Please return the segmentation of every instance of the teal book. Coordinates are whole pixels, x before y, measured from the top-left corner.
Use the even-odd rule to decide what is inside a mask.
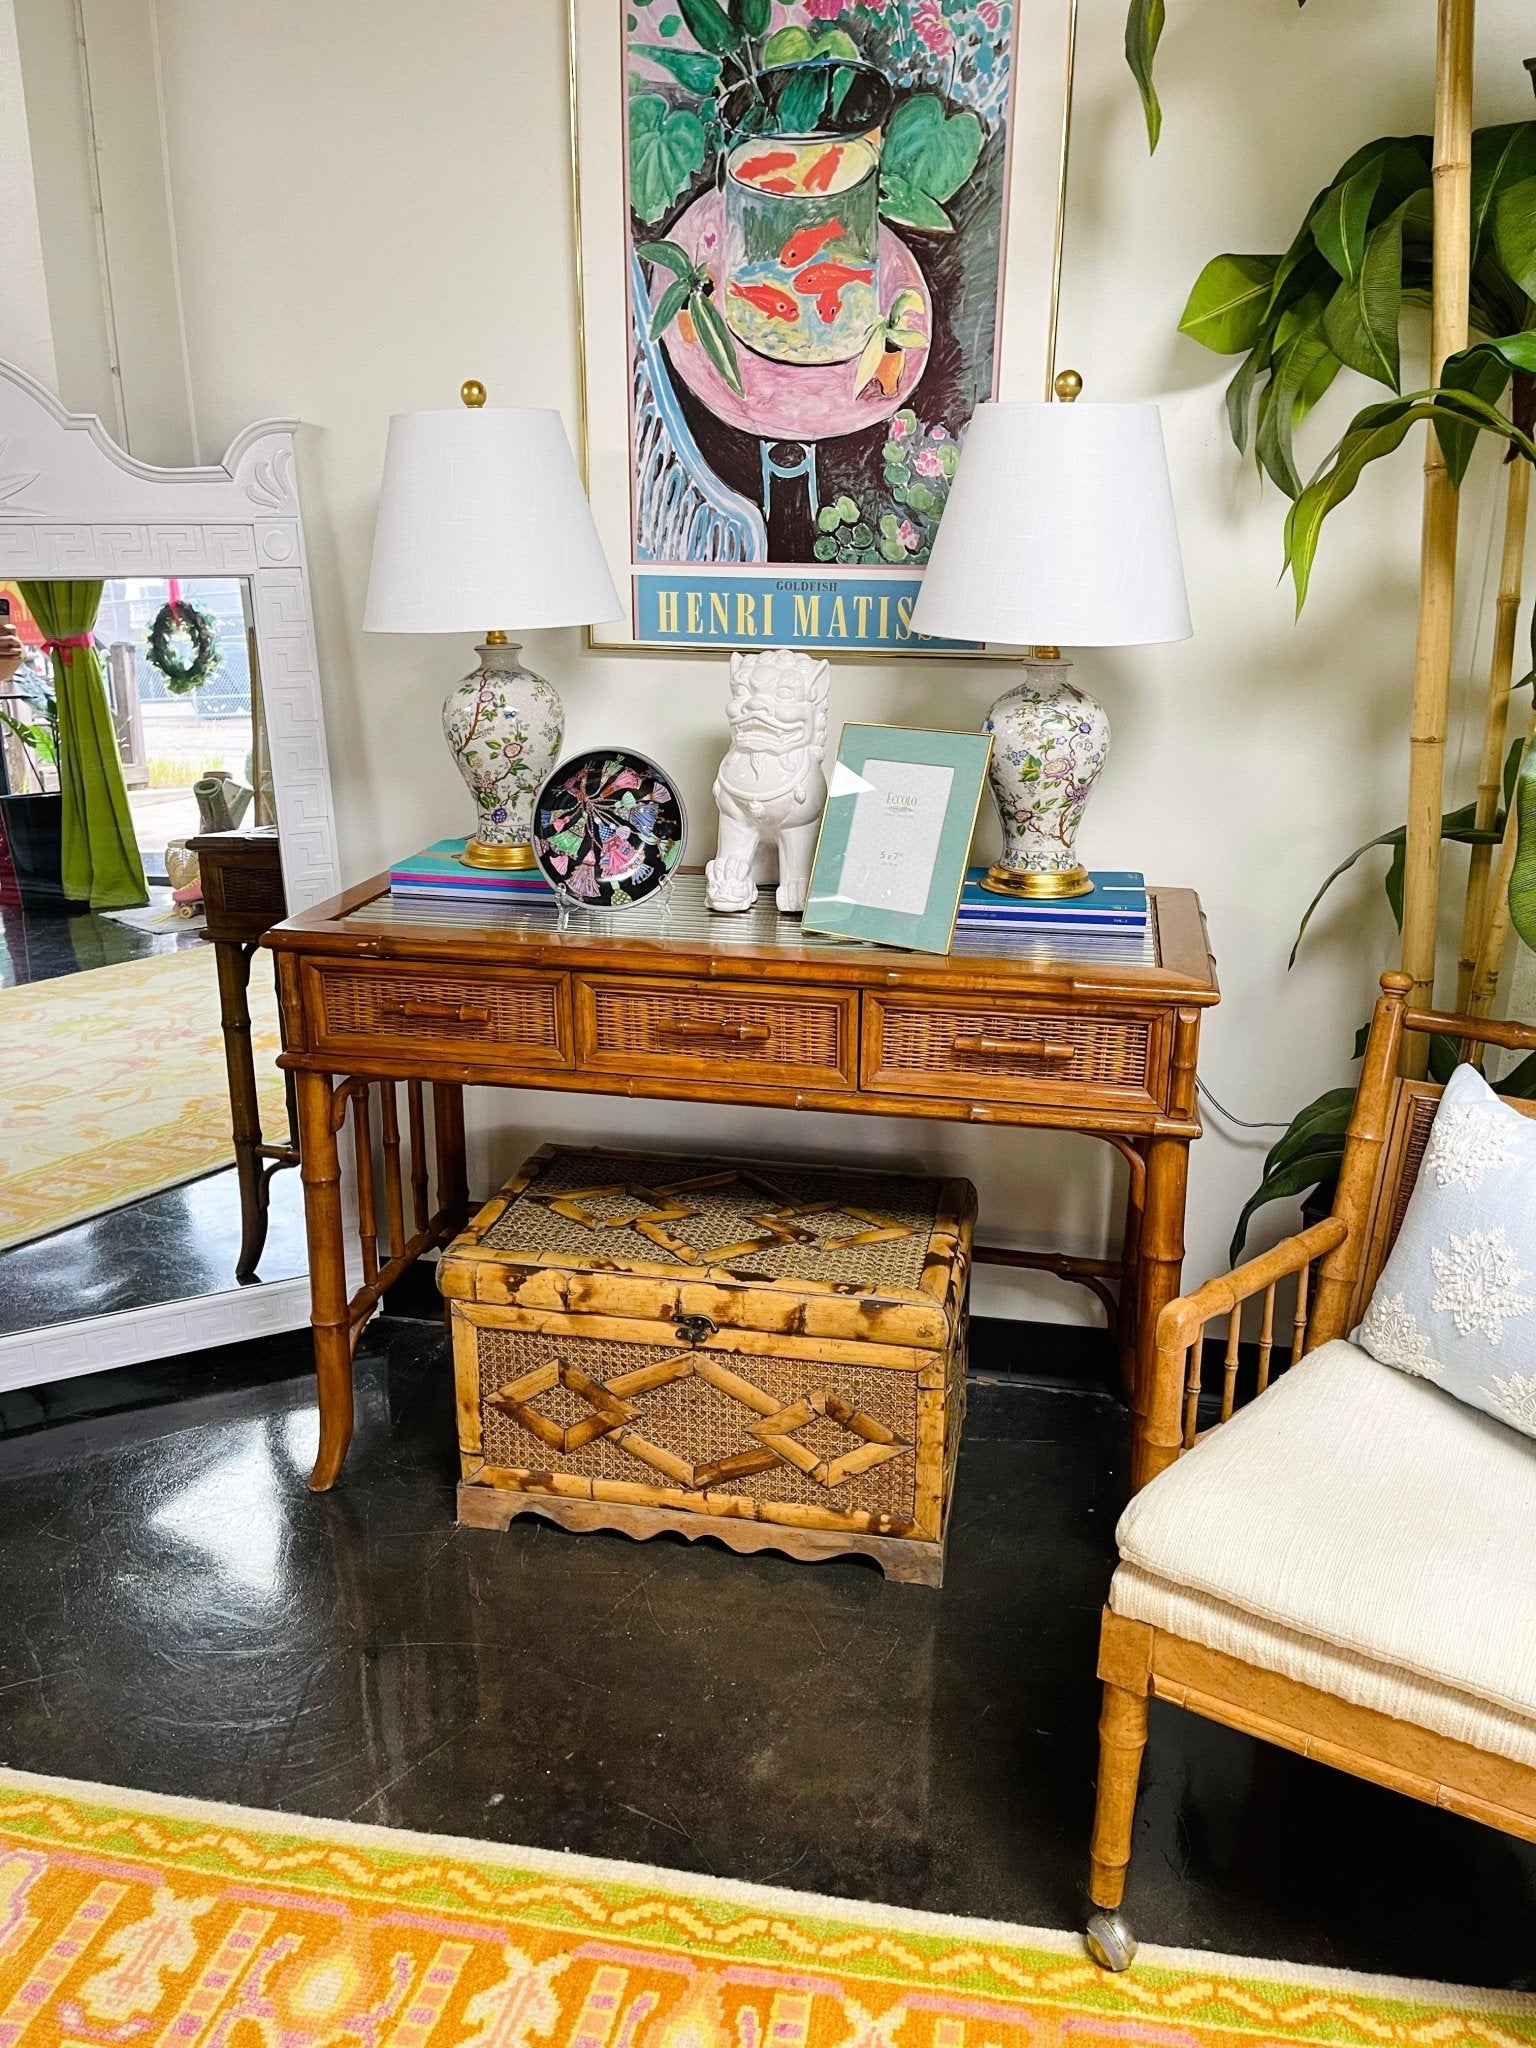
[[[496,902],[537,900],[553,902],[553,892],[537,869],[501,870],[470,867],[461,861],[464,839],[442,839],[390,868],[390,893],[405,896],[432,896],[449,900]]]
[[[1071,898],[1021,898],[996,893],[982,886],[988,870],[982,865],[968,869],[962,892],[958,920],[961,926],[1002,925],[1012,928],[1026,926],[1046,930],[1144,930],[1149,920],[1148,896],[1143,874],[1135,871],[1092,871],[1092,892]]]

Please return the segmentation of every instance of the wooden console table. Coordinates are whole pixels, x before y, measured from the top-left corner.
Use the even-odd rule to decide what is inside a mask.
[[[1106,1306],[1140,1428],[1160,1309],[1179,1292],[1189,1143],[1200,1135],[1195,1083],[1200,1013],[1219,999],[1199,906],[1191,891],[1154,890],[1154,926],[1145,936],[1042,938],[963,930],[946,958],[818,939],[765,904],[739,918],[709,915],[698,874],[683,874],[668,908],[582,916],[563,933],[550,913],[393,901],[381,877],[267,931],[262,942],[277,952],[286,1066],[297,1078],[321,1440],[311,1486],[324,1491],[336,1481],[352,1434],[352,1350],[386,1289],[425,1252],[450,1240],[468,1219],[462,1092],[465,1085],[535,1088],[1075,1131],[1114,1146],[1130,1167],[1122,1256],[1113,1260],[977,1246],[978,1260],[1049,1271],[1091,1287]],[[354,1131],[363,1285],[349,1296],[344,1248],[340,1137],[350,1114]],[[430,1086],[437,1188],[429,1197],[426,1087]]]
[[[198,856],[204,908],[204,937],[215,949],[243,1236],[234,1276],[241,1285],[254,1281],[267,1237],[271,1180],[276,1171],[299,1164],[293,1082],[290,1078],[286,1142],[268,1142],[263,1134],[251,1039],[249,981],[255,952],[265,932],[287,915],[278,834],[265,828],[199,835],[186,843]]]

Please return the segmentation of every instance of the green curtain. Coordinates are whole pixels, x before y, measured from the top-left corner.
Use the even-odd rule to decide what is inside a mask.
[[[99,657],[87,638],[95,623],[102,590],[101,581],[20,582],[21,596],[48,641],[82,643],[54,647],[52,657],[59,726],[59,769],[62,800],[62,881],[66,897],[101,910],[140,906],[149,902],[144,872],[133,829],[125,781]]]

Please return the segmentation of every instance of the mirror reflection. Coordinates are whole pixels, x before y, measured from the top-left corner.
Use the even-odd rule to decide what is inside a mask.
[[[284,914],[271,772],[248,587],[242,578],[0,581],[0,1336],[302,1273],[305,1265],[298,1175],[284,1172],[292,1137],[270,960],[253,955],[261,930]]]

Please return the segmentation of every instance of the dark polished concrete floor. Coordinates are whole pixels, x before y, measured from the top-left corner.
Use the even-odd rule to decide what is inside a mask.
[[[7,903],[0,906],[0,989],[52,979],[176,949],[183,945],[204,943],[194,931],[145,932],[87,910],[70,916],[59,912],[25,911]],[[169,904],[169,890],[154,890],[153,901]]]
[[[366,1338],[358,1435],[341,1488],[317,1498],[303,1484],[317,1434],[303,1338],[297,1336],[0,1400],[0,1759],[14,1766],[270,1807],[623,1857],[850,1896],[1063,1927],[1078,1925],[1095,1756],[1094,1647],[1123,1469],[1126,1419],[1111,1396],[1082,1387],[986,1382],[973,1385],[944,1592],[888,1585],[863,1561],[806,1566],[674,1541],[572,1536],[527,1520],[500,1534],[455,1529],[447,1351],[439,1324],[389,1318]],[[1144,1939],[1493,1985],[1536,1986],[1536,1851],[1179,1714],[1155,1708],[1129,1905]]]
[[[234,1270],[241,1242],[239,1185],[232,1167],[0,1253],[0,1336],[235,1289]],[[297,1171],[282,1171],[272,1178],[268,1236],[256,1278],[266,1283],[308,1272],[301,1188]]]

